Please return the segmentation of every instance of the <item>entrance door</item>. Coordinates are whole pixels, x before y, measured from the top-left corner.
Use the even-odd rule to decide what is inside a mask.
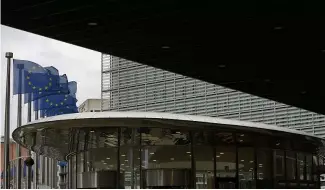
[[[220,189],[235,189],[236,187],[236,178],[232,178],[220,177],[222,178],[218,177],[220,178],[216,178],[217,184],[217,188]]]

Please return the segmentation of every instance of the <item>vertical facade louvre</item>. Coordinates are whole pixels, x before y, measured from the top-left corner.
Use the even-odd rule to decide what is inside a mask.
[[[323,128],[325,125],[325,117],[321,115],[273,101],[244,93],[195,79],[141,64],[114,56],[102,54],[102,111],[133,111],[164,112],[217,117],[264,123],[304,131],[308,133],[312,133],[320,137],[325,137],[325,131]]]

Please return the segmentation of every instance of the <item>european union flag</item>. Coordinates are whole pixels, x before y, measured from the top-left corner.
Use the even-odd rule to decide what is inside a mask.
[[[66,75],[65,74],[61,76],[59,76],[59,82],[60,80],[57,90],[56,88],[48,89],[44,89],[38,92],[32,93],[31,95],[25,96],[24,101],[26,103],[37,100],[43,97],[52,95],[61,94],[69,94],[70,92],[68,86],[68,80]]]
[[[20,60],[14,59],[13,62],[13,84],[14,82],[13,93],[15,94],[36,93],[37,93],[43,90],[48,90],[54,88],[58,88],[57,84],[52,81],[53,79],[48,71],[48,70],[37,64],[36,63],[24,60]]]
[[[52,95],[50,96],[49,96],[39,99],[39,103],[38,107],[36,106],[34,106],[34,111],[48,109],[59,108],[59,107],[75,105],[77,101],[73,96],[69,95]]]
[[[56,108],[45,110],[41,110],[41,115],[42,117],[46,116],[48,117],[58,115],[74,113],[78,113],[78,107],[77,109],[76,105],[72,105],[74,106],[66,106],[58,108]]]
[[[67,92],[68,88],[68,80],[66,75],[65,74],[61,76],[59,76],[59,72],[58,71],[55,67],[51,66],[52,67],[45,67],[46,71],[47,69],[48,71],[52,76],[56,76],[57,77],[52,77],[57,81],[53,81],[56,82],[58,88],[56,90],[53,86],[52,91],[59,91],[66,90]]]
[[[77,100],[76,97],[77,87],[77,83],[74,81],[72,81],[68,83],[68,88],[70,93],[65,95],[59,94],[43,97],[34,103],[34,111],[49,109],[58,108],[66,106],[71,106],[76,105]]]

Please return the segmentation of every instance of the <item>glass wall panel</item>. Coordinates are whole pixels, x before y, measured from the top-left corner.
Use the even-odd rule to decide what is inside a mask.
[[[256,188],[255,181],[255,174],[254,176],[255,170],[255,161],[254,148],[246,147],[239,147],[238,150],[238,162],[239,184],[239,188],[242,189],[249,189]],[[262,167],[264,166],[262,165],[261,165]]]
[[[84,172],[85,167],[83,167],[87,164],[85,164],[84,155],[86,155],[82,152],[81,152],[76,155],[77,159],[77,167],[76,176],[77,174],[76,185],[77,186],[76,189],[78,186],[78,180],[80,179],[80,175],[83,171]]]
[[[140,135],[139,131],[142,132],[138,129],[134,128],[122,128],[121,131],[121,137],[120,158],[120,172],[122,173],[124,182],[124,187],[127,189],[139,189],[140,187],[140,164],[141,160],[140,159],[140,151],[141,147],[139,146],[140,142]]]
[[[285,162],[284,157],[284,151],[282,150],[274,150],[274,176],[275,174],[274,178],[277,180],[285,180],[285,175],[284,160]]]
[[[158,128],[141,128],[141,144],[145,146],[152,145],[188,145],[190,142],[189,138],[189,134],[187,130],[176,129]]]
[[[185,175],[190,175],[192,166],[191,163],[191,146],[190,141],[189,134],[187,130],[174,129],[160,128],[141,128],[141,142],[142,146],[141,150],[141,164],[143,175],[146,175],[150,173],[158,173],[162,172],[167,175],[171,175],[170,171],[179,172]],[[158,184],[161,177],[154,177],[150,179],[152,181],[147,181],[146,182],[147,178],[143,176],[143,184],[145,189],[147,184],[152,185]],[[174,188],[176,187],[157,186],[149,188]],[[184,186],[188,187],[192,184],[184,184]],[[187,182],[193,183],[195,179],[190,178],[193,180]]]
[[[217,146],[216,149],[216,178],[217,188],[228,189],[232,189],[236,187],[236,170],[237,172],[236,163],[236,147],[234,146]]]
[[[308,180],[312,180],[312,156],[311,154],[307,154],[306,157],[306,179]]]
[[[286,172],[287,178],[285,179],[290,180],[295,180],[296,178],[296,169],[297,165],[296,160],[296,154],[295,152],[287,151],[286,154]]]
[[[120,148],[120,172],[123,174],[124,178],[124,185],[125,189],[139,189],[140,187],[140,148],[138,145],[137,147],[131,146],[123,146],[121,147]]]
[[[207,146],[194,146],[194,158],[196,166],[196,189],[213,189],[214,187],[214,154],[213,147],[211,146],[205,145]]]
[[[297,164],[298,165],[297,167],[298,173],[297,171],[298,175],[299,180],[305,180],[305,155],[302,153],[298,153],[297,156],[298,161]]]
[[[190,146],[146,146],[142,148],[142,167],[144,170],[147,169],[159,168],[180,169],[186,168],[190,169],[191,167],[191,153]]]
[[[112,170],[117,171],[117,148],[110,147],[112,148],[98,148],[90,150],[86,154],[88,158],[86,162],[86,167],[90,168],[87,170],[89,171],[93,171]]]
[[[71,177],[72,177],[71,181],[72,179],[71,184],[71,189],[76,189],[76,182],[77,172],[76,167],[77,169],[76,164],[76,155],[75,155],[71,157],[72,163],[71,161],[72,165],[72,172]],[[50,172],[52,172],[51,170]]]
[[[313,156],[313,171],[312,169],[313,175],[313,179],[314,181],[318,181],[319,180],[319,176],[317,170],[319,165],[318,156],[314,155]]]
[[[246,133],[242,132],[244,133],[237,133],[236,136],[237,144],[238,142],[239,146],[253,146],[255,144],[255,140],[253,134]]]
[[[272,150],[270,149],[258,149],[257,154],[257,188],[271,188],[273,187],[272,182]]]

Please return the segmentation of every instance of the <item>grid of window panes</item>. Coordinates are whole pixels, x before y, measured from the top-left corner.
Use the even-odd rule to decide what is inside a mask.
[[[108,171],[121,174],[122,185],[118,188],[130,189],[168,187],[206,189],[219,188],[224,189],[287,188],[300,188],[311,189],[319,186],[319,180],[318,165],[323,163],[322,157],[317,156],[317,148],[322,145],[321,140],[311,139],[306,139],[305,136],[284,134],[274,136],[269,134],[244,132],[238,129],[234,133],[221,128],[217,130],[206,127],[204,131],[199,129],[173,128],[159,128],[155,127],[145,128],[124,128],[103,127],[94,129],[83,128],[77,129],[76,134],[84,134],[73,140],[80,143],[79,148],[74,151],[79,152],[70,158],[71,164],[78,166],[73,169],[72,176],[73,180],[72,188],[76,188],[76,184],[80,184],[75,177],[78,173],[88,172]],[[168,174],[169,170],[182,171],[183,177],[190,179],[183,181]],[[155,171],[162,174],[147,178],[150,173],[154,175]],[[161,179],[165,177],[171,180],[165,181]],[[116,183],[111,187],[117,187]]]
[[[103,111],[141,111],[164,112],[184,114],[208,116],[242,120],[272,124],[282,127],[287,127],[314,134],[321,137],[325,137],[325,132],[324,128],[325,122],[325,117],[315,113],[276,102],[248,94],[195,79],[141,64],[121,58],[103,54],[102,57],[102,107]]]

